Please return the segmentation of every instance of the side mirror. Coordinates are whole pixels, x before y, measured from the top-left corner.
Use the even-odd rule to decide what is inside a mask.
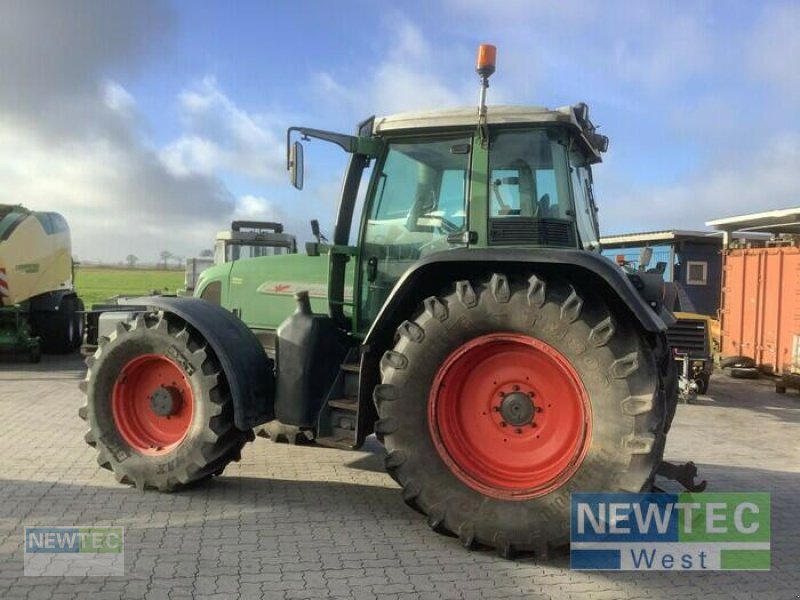
[[[652,259],[653,252],[651,247],[645,247],[641,249],[639,259],[639,270],[645,271]]]
[[[310,221],[312,232],[312,234],[318,243],[327,243],[328,239],[321,233],[318,220],[314,219]]]
[[[374,124],[375,120],[375,116],[374,115],[358,124],[358,137],[368,138],[373,135]]]
[[[296,189],[301,190],[303,189],[304,176],[303,147],[299,141],[295,141],[290,147],[289,156],[289,162],[290,180],[292,184]]]
[[[608,151],[609,143],[609,138],[606,136],[598,134],[590,134],[589,137],[591,143],[599,152],[604,153]]]

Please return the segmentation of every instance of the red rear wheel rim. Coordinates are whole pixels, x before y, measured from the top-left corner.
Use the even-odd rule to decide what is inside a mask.
[[[452,473],[471,488],[496,498],[521,500],[544,495],[558,488],[571,478],[580,466],[588,450],[591,438],[591,407],[584,387],[575,369],[563,355],[550,345],[529,336],[507,333],[483,335],[466,343],[450,354],[438,371],[429,397],[429,426],[437,451]]]
[[[112,396],[112,416],[118,433],[130,447],[143,454],[157,455],[168,453],[183,441],[191,427],[194,404],[194,397],[191,385],[182,369],[172,360],[163,355],[147,354],[136,357],[124,365],[114,385]]]

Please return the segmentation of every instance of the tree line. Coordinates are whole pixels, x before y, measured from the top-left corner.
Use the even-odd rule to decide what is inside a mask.
[[[178,268],[182,268],[184,260],[185,260],[183,256],[176,255],[167,250],[162,250],[159,255],[160,259],[159,263],[162,268],[167,269],[170,261],[174,261]],[[125,258],[125,263],[130,268],[134,268],[140,260],[139,257],[134,254],[128,254]],[[212,257],[214,252],[208,248],[200,252],[199,257]]]

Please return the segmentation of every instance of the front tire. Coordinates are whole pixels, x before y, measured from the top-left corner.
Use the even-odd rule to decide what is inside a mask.
[[[131,324],[120,324],[110,338],[101,338],[98,351],[86,361],[89,369],[82,387],[87,395],[87,402],[78,413],[90,425],[85,441],[98,450],[98,464],[113,471],[117,480],[144,489],[170,491],[220,473],[230,461],[239,460],[242,446],[252,438],[252,433],[239,431],[234,425],[232,401],[226,378],[214,351],[196,330],[175,315],[160,312],[141,315]]]
[[[425,515],[433,529],[458,535],[465,546],[480,545],[492,547],[505,557],[519,551],[534,551],[541,555],[569,543],[570,493],[584,491],[639,491],[650,488],[664,451],[667,408],[664,372],[652,347],[627,319],[615,317],[597,294],[581,294],[566,281],[546,282],[535,275],[525,282],[495,274],[483,281],[457,281],[454,292],[425,300],[415,318],[400,325],[396,345],[381,360],[382,381],[374,395],[380,418],[375,429],[387,447],[386,469],[403,488],[404,500]]]

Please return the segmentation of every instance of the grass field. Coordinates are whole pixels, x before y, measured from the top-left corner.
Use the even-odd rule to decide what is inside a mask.
[[[76,271],[75,282],[78,294],[83,300],[88,309],[92,304],[101,302],[110,297],[118,295],[145,295],[154,290],[171,293],[183,287],[184,281],[184,270],[147,269],[114,267],[78,267]]]

